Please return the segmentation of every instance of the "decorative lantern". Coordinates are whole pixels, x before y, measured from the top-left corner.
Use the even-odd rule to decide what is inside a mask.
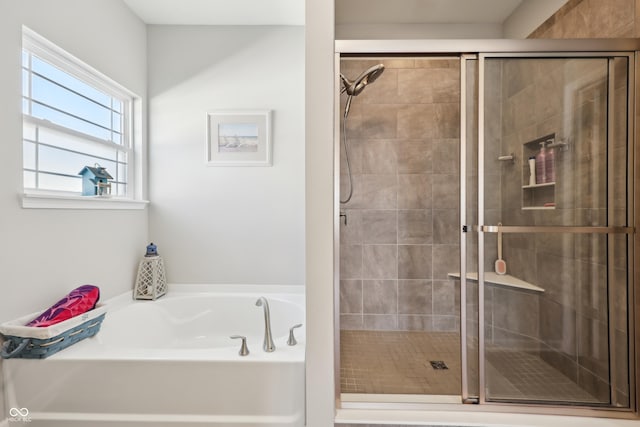
[[[140,261],[133,295],[133,299],[139,299],[154,300],[160,297],[166,293],[167,289],[166,277],[163,260],[158,254],[156,245],[152,243],[147,246],[147,251],[145,257]]]

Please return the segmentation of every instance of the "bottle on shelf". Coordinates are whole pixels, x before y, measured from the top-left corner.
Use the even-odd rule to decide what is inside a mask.
[[[536,184],[536,157],[531,155],[528,159],[529,169],[530,173],[529,178],[529,186],[532,186]]]
[[[556,178],[555,173],[555,152],[554,148],[546,148],[545,159],[546,182],[555,182]],[[551,140],[546,143],[553,142],[553,140]]]
[[[540,184],[548,182],[547,177],[546,165],[547,165],[545,144],[546,142],[544,141],[540,143],[541,147],[539,153],[535,156],[536,176],[536,184]]]

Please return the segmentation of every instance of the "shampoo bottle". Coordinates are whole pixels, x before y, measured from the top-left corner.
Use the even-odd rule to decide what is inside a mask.
[[[546,177],[546,182],[555,182],[556,178],[555,173],[555,152],[554,148],[546,148],[546,159],[545,163]]]
[[[535,157],[536,173],[536,184],[541,184],[547,182],[546,161],[546,156],[545,141],[540,143],[541,146],[539,154]]]
[[[536,160],[535,156],[530,156],[528,159],[529,170],[530,174],[529,179],[529,185],[532,186],[536,184]]]

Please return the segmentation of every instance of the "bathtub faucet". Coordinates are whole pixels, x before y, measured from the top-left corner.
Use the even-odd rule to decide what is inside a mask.
[[[270,319],[270,314],[268,302],[265,297],[260,297],[256,302],[255,306],[263,306],[264,311],[265,325],[265,331],[263,345],[263,350],[266,352],[271,352],[275,351],[275,345],[272,338]]]

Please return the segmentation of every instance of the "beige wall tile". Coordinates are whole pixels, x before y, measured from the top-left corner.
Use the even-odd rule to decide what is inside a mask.
[[[418,69],[407,69],[398,71],[397,82],[397,91],[399,96],[403,103],[416,104],[449,103],[454,103],[459,102],[460,90],[459,75],[455,69],[424,68]]]
[[[397,314],[365,314],[363,317],[364,323],[363,325],[364,329],[373,330],[393,330],[397,329]]]
[[[432,171],[432,140],[400,140],[395,144],[396,152],[395,156],[397,160],[397,172],[401,174],[416,173],[426,173]]]
[[[362,217],[363,242],[367,244],[393,244],[397,243],[398,237],[398,215],[396,210],[362,210]]]
[[[340,275],[341,279],[352,279],[350,278],[358,279],[362,278],[363,252],[362,245],[356,245],[344,244],[340,246]]]
[[[431,175],[425,174],[400,174],[398,177],[398,209],[425,209],[432,207],[432,180]]]
[[[426,210],[398,210],[398,244],[427,244],[432,243],[433,225],[432,210],[424,209]]]
[[[363,312],[366,314],[397,314],[397,309],[398,292],[397,287],[398,285],[396,280],[365,280],[362,282],[363,292]]]
[[[460,311],[460,299],[459,286],[454,281],[444,280],[433,280],[433,315],[458,315]]]
[[[363,302],[362,280],[340,280],[340,310],[341,314],[362,314],[363,310]]]
[[[362,279],[397,279],[397,245],[363,245],[363,268]]]
[[[459,139],[452,138],[450,139],[437,139],[433,141],[432,151],[433,153],[433,173],[450,174],[458,174],[460,165],[459,154],[459,146],[460,142]]]
[[[430,279],[432,276],[432,245],[398,245],[398,279]]]
[[[429,280],[398,280],[398,314],[423,315],[432,314],[432,282]]]
[[[360,150],[362,162],[362,174],[397,174],[397,152],[394,141],[382,140],[377,140],[376,139],[363,141],[360,145]]]
[[[448,273],[457,272],[460,270],[460,255],[459,244],[453,244],[449,245],[433,245],[433,280],[442,280],[447,281],[449,280]],[[456,287],[446,288],[453,293],[458,293],[460,289]]]
[[[340,314],[340,325],[342,330],[360,330],[364,328],[363,315],[361,314]]]
[[[456,244],[459,240],[459,215],[457,210],[453,209],[433,209],[433,240],[434,244]]]
[[[362,244],[363,240],[362,231],[362,211],[357,209],[346,209],[342,211],[346,214],[346,220],[344,217],[340,219],[340,240],[341,244]]]
[[[397,205],[397,179],[395,175],[387,175],[372,174],[368,175],[353,175],[353,195],[351,201],[344,205],[343,208],[354,209],[395,209]],[[343,200],[346,196],[348,183],[347,180],[341,180],[341,192]]]

